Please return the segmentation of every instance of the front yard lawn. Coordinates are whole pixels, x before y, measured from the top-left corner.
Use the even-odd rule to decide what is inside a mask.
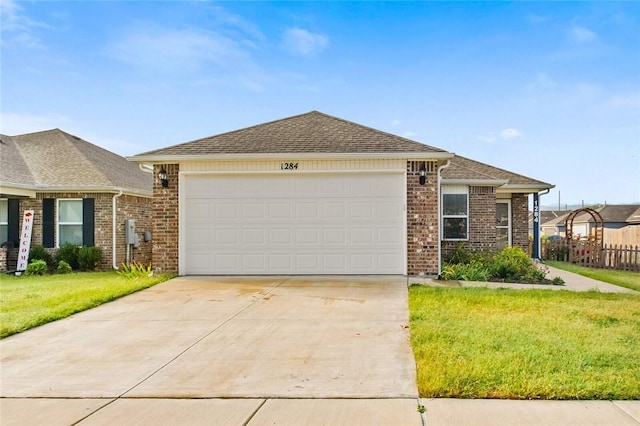
[[[575,273],[601,281],[635,290],[640,292],[640,273],[636,272],[628,271],[604,269],[591,268],[580,266],[565,262],[553,261],[544,261],[544,263],[552,267]]]
[[[168,280],[172,275],[158,275],[150,277],[130,279],[121,276],[114,272],[82,272],[73,274],[38,276],[21,276],[1,275],[0,280],[0,339],[30,328],[63,318],[73,314]]]
[[[420,397],[532,399],[640,399],[640,355],[640,295],[598,293],[594,292],[578,293],[561,291],[472,288],[442,288],[411,286],[409,296],[411,340],[417,365],[417,380]]]

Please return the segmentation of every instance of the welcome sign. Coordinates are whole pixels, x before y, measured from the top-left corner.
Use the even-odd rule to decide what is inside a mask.
[[[17,266],[16,271],[16,275],[19,275],[27,269],[30,248],[33,224],[34,214],[34,210],[26,210],[24,213],[21,231]]]

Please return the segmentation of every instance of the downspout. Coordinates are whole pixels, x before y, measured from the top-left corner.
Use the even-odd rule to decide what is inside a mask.
[[[122,196],[123,192],[121,189],[118,194],[114,195],[112,199],[112,266],[114,270],[118,270],[119,268],[116,263],[116,245],[117,223],[116,219],[117,209],[116,210],[117,203],[116,199],[121,196]]]
[[[437,177],[438,217],[438,242],[437,246],[438,260],[438,278],[440,278],[442,274],[442,256],[441,252],[442,236],[442,222],[441,224],[442,216],[441,186],[441,171],[446,168],[450,166],[450,159],[447,159],[446,163],[438,167],[437,172]]]

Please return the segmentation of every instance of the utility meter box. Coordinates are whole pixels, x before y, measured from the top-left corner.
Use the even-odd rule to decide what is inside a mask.
[[[133,219],[126,219],[125,222],[125,244],[130,245],[136,244],[135,243],[136,237],[135,220]]]

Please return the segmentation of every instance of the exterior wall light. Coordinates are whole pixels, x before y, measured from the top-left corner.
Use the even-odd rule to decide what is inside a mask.
[[[425,185],[426,183],[426,165],[423,161],[419,170],[419,181],[420,185]]]
[[[164,167],[165,166],[161,166],[158,172],[158,178],[160,181],[163,188],[167,188],[168,186],[167,172],[166,171]]]

